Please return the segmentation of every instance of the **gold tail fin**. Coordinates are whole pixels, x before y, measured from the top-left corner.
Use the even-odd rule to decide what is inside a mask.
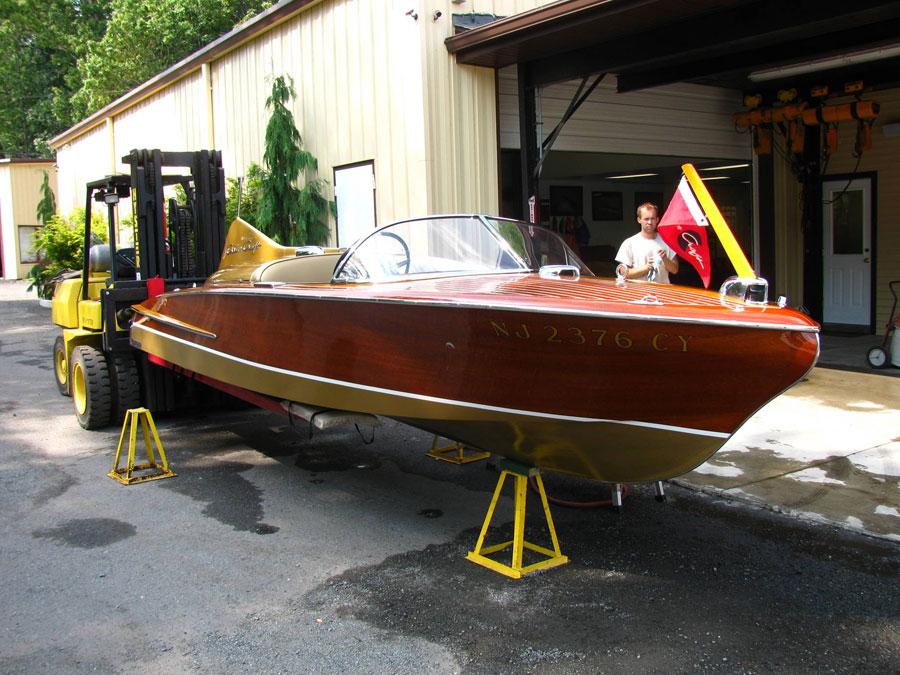
[[[219,271],[229,267],[242,266],[261,263],[288,256],[294,256],[296,252],[296,247],[281,246],[241,218],[236,218],[229,227],[219,266]]]

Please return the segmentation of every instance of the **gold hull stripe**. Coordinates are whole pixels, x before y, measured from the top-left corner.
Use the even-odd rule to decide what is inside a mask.
[[[561,311],[559,307],[548,307],[523,303],[518,301],[514,304],[502,304],[478,301],[460,300],[443,302],[436,300],[419,300],[407,298],[361,297],[350,297],[332,294],[296,293],[297,289],[285,288],[241,288],[231,287],[225,289],[205,288],[200,292],[204,295],[208,294],[225,295],[246,295],[274,297],[289,297],[299,300],[325,300],[349,302],[394,304],[435,307],[462,307],[495,311],[513,311],[519,313],[553,314],[563,316],[576,316],[713,326],[721,326],[782,331],[818,333],[820,328],[807,325],[773,324],[761,322],[720,319],[697,319],[675,316],[641,314],[618,311],[568,309]],[[734,311],[745,311],[750,308],[739,305]]]
[[[215,357],[272,373],[338,387],[360,390],[380,395],[426,402],[443,406],[456,407],[543,419],[585,423],[599,423],[646,428],[690,435],[726,439],[730,437],[730,433],[630,420],[618,420],[564,415],[509,408],[442,398],[382,388],[319,376],[281,368],[251,361],[200,345],[160,331],[143,324],[133,324],[132,329],[140,340],[140,333],[145,331],[155,335],[164,340],[174,341],[186,347],[207,353]]]

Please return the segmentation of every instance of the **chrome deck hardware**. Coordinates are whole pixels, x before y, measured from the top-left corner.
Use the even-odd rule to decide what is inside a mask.
[[[570,280],[576,280],[580,278],[580,270],[577,266],[571,265],[545,265],[540,267],[539,272],[540,278],[547,279],[551,279],[556,278]]]
[[[729,277],[720,288],[720,300],[723,305],[732,306],[737,302],[754,306],[765,306],[768,301],[768,282],[765,278]]]

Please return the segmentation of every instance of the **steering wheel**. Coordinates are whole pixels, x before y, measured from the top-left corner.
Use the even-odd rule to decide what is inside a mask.
[[[411,259],[409,247],[402,237],[393,232],[383,231],[379,235],[396,240],[402,248],[402,256],[395,264],[397,272],[401,274],[408,274],[410,269]]]

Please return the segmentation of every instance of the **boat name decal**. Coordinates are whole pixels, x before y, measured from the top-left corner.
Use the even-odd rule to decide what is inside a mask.
[[[236,245],[230,245],[225,248],[223,256],[245,252],[251,252],[256,250],[262,245],[260,241],[250,241],[242,239],[240,243]]]
[[[535,340],[552,343],[579,345],[587,345],[598,347],[614,346],[620,349],[630,349],[637,345],[649,346],[653,350],[659,352],[674,352],[687,353],[692,336],[659,332],[649,337],[636,338],[631,332],[624,330],[613,332],[606,329],[594,328],[587,330],[574,326],[544,325],[537,327],[523,323],[507,325],[507,322],[490,320],[490,325],[496,337],[524,340]]]

